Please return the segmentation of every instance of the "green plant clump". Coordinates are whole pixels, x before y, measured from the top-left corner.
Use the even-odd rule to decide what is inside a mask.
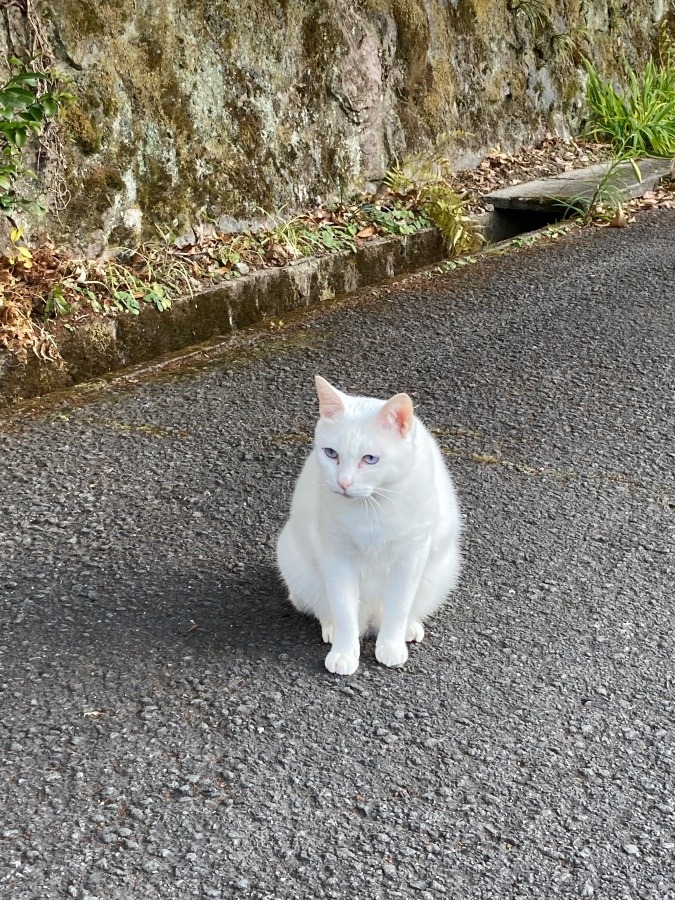
[[[535,34],[539,31],[544,29],[550,23],[550,17],[546,0],[509,0],[508,8],[524,18],[530,30]]]
[[[54,118],[65,104],[71,100],[71,94],[57,89],[57,75],[53,72],[35,71],[28,68],[17,58],[11,58],[9,62],[14,71],[11,78],[0,88],[0,210],[10,216],[17,208],[39,213],[45,211],[36,200],[27,200],[17,194],[17,182],[20,178],[35,177],[34,173],[23,164],[23,149],[31,137],[41,135],[48,121]]]
[[[411,198],[413,207],[424,215],[442,233],[448,252],[452,255],[457,255],[475,249],[482,244],[483,240],[471,216],[467,214],[468,200],[450,186],[451,165],[448,159],[440,155],[429,156],[422,154],[408,158],[402,165],[395,167],[385,174],[384,184],[395,194]]]
[[[667,157],[675,155],[675,67],[672,54],[668,54],[658,62],[649,61],[641,78],[629,69],[627,88],[622,95],[603,79],[590,61],[585,61],[588,78],[586,98],[592,114],[587,132],[595,139],[610,139],[617,157],[632,158],[648,155]]]

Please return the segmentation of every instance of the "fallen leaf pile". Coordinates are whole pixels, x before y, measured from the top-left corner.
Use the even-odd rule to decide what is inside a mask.
[[[632,211],[645,210],[657,208],[675,209],[675,180],[662,185],[655,190],[646,192],[643,196],[630,201],[627,208]]]
[[[475,214],[487,210],[482,196],[509,186],[555,175],[607,161],[611,158],[610,147],[606,145],[576,140],[564,140],[556,136],[550,135],[533,147],[525,148],[514,154],[503,153],[498,149],[493,150],[475,168],[459,171],[451,179],[452,185],[457,190],[465,192],[471,197],[470,211]]]
[[[41,249],[26,257],[22,257],[10,263],[7,259],[0,259],[0,346],[6,350],[20,363],[26,363],[30,350],[42,360],[59,361],[58,349],[53,338],[44,328],[41,321],[44,317],[45,299],[60,276],[54,266],[54,256],[50,251]]]

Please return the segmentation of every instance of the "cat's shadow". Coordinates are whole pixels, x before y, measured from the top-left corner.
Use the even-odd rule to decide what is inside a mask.
[[[247,657],[267,657],[297,651],[311,642],[321,644],[320,626],[316,620],[298,613],[288,601],[287,592],[275,568],[263,563],[242,570],[241,576],[227,576],[214,582],[207,578],[201,580],[189,601],[176,609],[176,613],[186,626],[185,632],[194,647],[217,648],[227,651],[244,650]],[[186,624],[188,614],[190,621]]]
[[[92,603],[90,589],[87,596],[78,595],[77,587],[64,585],[71,607],[76,606],[77,628],[69,630],[68,648],[89,656],[126,656],[130,659],[159,654],[176,661],[189,654],[214,660],[244,658],[249,661],[291,658],[295,666],[317,670],[323,662],[321,633],[318,621],[297,612],[288,601],[286,590],[274,566],[264,563],[248,564],[235,573],[210,568],[206,571],[178,569],[159,565],[143,574],[143,580],[131,579],[123,586],[103,573],[97,599]],[[62,648],[62,629],[58,628],[60,612],[56,604],[37,626],[41,641],[57,652]]]
[[[225,658],[237,655],[249,661],[258,660],[262,661],[279,660],[284,668],[301,669],[306,673],[325,675],[324,658],[329,648],[322,640],[320,624],[314,617],[300,613],[290,603],[286,589],[275,567],[263,563],[245,568],[241,575],[217,580],[215,584],[204,578],[200,590],[194,592],[189,603],[179,601],[175,609],[178,620],[173,634],[178,649],[189,648],[197,655]],[[375,666],[375,635],[367,634],[361,641],[362,665]],[[170,614],[173,604],[164,603],[164,612]]]
[[[29,615],[15,633],[18,642],[29,628],[32,642],[17,643],[17,648],[40,646],[49,657],[85,660],[101,669],[139,672],[169,664],[180,670],[207,669],[233,671],[245,663],[314,675],[325,675],[324,660],[328,648],[322,641],[320,624],[313,617],[302,615],[289,602],[286,590],[275,567],[265,562],[243,564],[235,573],[215,566],[205,569],[165,566],[158,560],[154,568],[119,579],[119,570],[99,569],[95,582],[82,583],[75,569],[58,584],[59,599],[30,607]],[[374,665],[374,639],[370,635],[362,640],[362,665]]]

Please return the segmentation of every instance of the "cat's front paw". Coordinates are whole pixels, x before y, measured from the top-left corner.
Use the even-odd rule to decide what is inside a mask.
[[[357,671],[359,659],[357,655],[343,653],[333,650],[328,653],[325,661],[325,665],[329,672],[340,675],[350,675]]]
[[[334,631],[332,622],[328,621],[321,621],[322,635],[322,639],[324,643],[331,644],[333,643],[333,633]]]
[[[413,620],[408,622],[406,632],[406,636],[405,638],[406,642],[422,642],[425,634],[424,628],[421,622]]]
[[[376,659],[382,664],[389,667],[404,665],[408,658],[408,650],[405,642],[395,642],[377,641],[375,651]]]

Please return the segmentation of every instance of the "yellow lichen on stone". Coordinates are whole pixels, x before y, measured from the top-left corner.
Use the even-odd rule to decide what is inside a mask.
[[[94,153],[100,150],[102,137],[100,128],[95,127],[91,117],[85,111],[80,102],[74,102],[66,108],[63,118],[68,136],[76,143],[83,153],[88,154]]]

